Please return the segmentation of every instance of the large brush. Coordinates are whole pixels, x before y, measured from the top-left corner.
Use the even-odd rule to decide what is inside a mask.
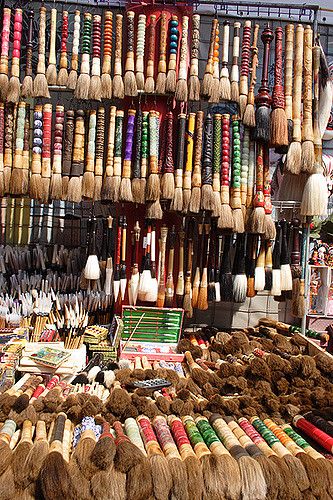
[[[134,228],[133,234],[134,238],[134,248],[133,257],[132,272],[128,287],[129,303],[135,306],[137,301],[139,282],[139,246],[140,234],[141,230],[138,221],[136,221]]]
[[[80,15],[80,11],[75,9],[74,16],[74,26],[72,48],[71,65],[71,69],[68,76],[67,87],[72,90],[75,90],[77,82],[78,75],[79,57],[80,30],[80,22],[81,24]]]
[[[207,61],[204,76],[201,85],[201,92],[200,90],[202,96],[208,98],[210,97],[212,92],[213,76],[213,62],[215,46],[216,36],[216,32],[218,21],[215,17],[212,22],[209,47]]]
[[[29,22],[28,34],[28,38],[26,46],[26,61],[25,76],[22,83],[21,92],[22,97],[29,98],[33,97],[33,86],[32,67],[33,45],[33,31],[34,15],[34,11],[30,10],[28,14]],[[5,23],[7,19],[6,14],[6,9],[4,9],[3,20],[4,24],[3,29],[3,34],[6,27]],[[0,72],[0,89],[4,83],[1,80],[2,76]],[[0,95],[4,91],[0,90]]]
[[[205,120],[204,131],[204,147],[203,152],[202,175],[201,200],[201,209],[207,211],[212,211],[214,206],[213,183],[212,173],[213,163],[212,165],[213,157],[213,123],[212,116],[209,112]]]
[[[294,43],[294,24],[287,24],[285,28],[285,46],[284,69],[284,83],[285,105],[285,110],[288,122],[288,143],[290,144],[292,140],[293,134],[293,121],[292,117],[293,109],[293,102],[292,98],[293,86],[293,65]]]
[[[41,6],[39,12],[40,12],[39,27],[39,34],[38,57],[38,62],[36,75],[34,81],[34,97],[43,97],[50,98],[49,90],[48,85],[45,74],[45,43],[46,21],[46,8],[43,6]]]
[[[142,201],[141,192],[141,184],[140,180],[141,172],[141,156],[142,142],[143,114],[140,105],[136,117],[135,143],[134,155],[131,188],[134,203],[143,203],[144,199]]]
[[[160,34],[159,49],[159,53],[158,72],[156,82],[156,93],[161,94],[165,94],[166,86],[166,75],[167,69],[166,60],[167,38],[167,15],[164,11],[161,13],[160,24]]]
[[[161,195],[162,199],[169,200],[173,200],[175,191],[174,169],[173,150],[173,115],[172,111],[169,111],[166,116],[166,133],[165,137],[166,141],[165,155],[164,170],[161,181]]]
[[[210,224],[204,223],[204,234],[203,241],[204,239],[203,252],[203,264],[202,268],[201,279],[199,288],[197,308],[200,310],[208,310],[208,269],[209,261],[210,239]]]
[[[79,203],[82,198],[82,182],[84,166],[84,149],[85,127],[85,112],[82,110],[77,110],[76,114],[73,145],[73,150],[70,179],[68,184],[67,199],[70,201]]]
[[[286,220],[281,221],[282,232],[281,255],[280,259],[281,267],[281,291],[288,291],[292,290],[292,277],[290,265],[290,259],[288,245],[287,236],[288,224]]]
[[[120,294],[122,302],[124,302],[127,285],[126,262],[126,253],[127,231],[127,225],[126,216],[123,216],[122,223],[121,249],[121,253],[120,274]]]
[[[53,8],[51,11],[50,41],[49,52],[48,66],[46,72],[46,77],[48,85],[56,85],[57,83],[56,55],[56,45],[57,23],[57,9]]]
[[[155,89],[155,81],[154,77],[155,69],[155,49],[156,27],[156,15],[152,14],[149,19],[149,26],[147,31],[148,53],[146,76],[145,87],[145,93],[153,93]]]
[[[136,53],[135,70],[135,74],[137,89],[139,91],[143,91],[145,86],[144,71],[144,55],[145,43],[146,21],[146,14],[139,14],[138,18],[137,31]]]
[[[85,162],[85,171],[83,176],[82,189],[82,194],[84,198],[93,199],[94,191],[94,179],[95,157],[96,133],[96,110],[91,110],[89,116],[88,135],[87,139],[88,139]]]
[[[120,186],[119,197],[120,201],[125,201],[132,202],[133,200],[132,190],[131,183],[131,170],[132,158],[133,144],[134,132],[136,109],[128,109],[127,126],[125,142],[125,150],[122,171],[122,177]]]
[[[264,206],[265,202],[263,188],[264,190],[264,145],[260,143],[257,146],[256,171],[256,192],[255,196],[253,200],[253,210],[249,220],[249,224],[251,232],[261,234],[265,232],[265,226],[266,222],[265,217],[265,210]]]
[[[200,282],[201,270],[203,266],[204,240],[203,227],[203,223],[198,223],[197,251],[196,252],[196,268],[193,282],[192,293],[192,307],[196,309],[198,302],[198,298]]]
[[[25,118],[26,110],[26,106],[25,102],[19,102],[18,107],[16,125],[16,132],[14,153],[13,166],[11,174],[9,190],[12,195],[23,195],[27,193],[28,187],[28,170],[23,168],[23,154],[24,132]]]
[[[232,209],[230,205],[229,180],[230,170],[230,153],[231,149],[230,144],[230,114],[222,114],[222,154],[221,177],[221,210],[218,222],[218,227],[222,229],[233,230],[234,226],[234,221]]]
[[[275,225],[272,216],[272,211],[273,209],[271,199],[271,190],[270,167],[270,156],[269,158],[270,150],[266,144],[263,148],[263,166],[264,170],[263,175],[263,192],[264,198],[265,220],[264,230],[265,232],[265,238],[270,240],[274,240],[276,235]]]
[[[247,127],[254,128],[256,123],[255,120],[255,109],[254,104],[255,100],[254,93],[257,77],[257,67],[259,62],[258,59],[258,51],[257,44],[259,29],[259,24],[255,24],[254,28],[253,39],[251,47],[251,74],[250,85],[247,98],[247,102],[243,117],[243,122]]]
[[[89,95],[90,81],[90,56],[91,46],[92,24],[92,15],[88,12],[84,12],[84,19],[82,41],[82,57],[81,61],[80,74],[77,80],[74,96],[78,99],[88,99]]]
[[[94,100],[100,101],[102,96],[101,75],[101,38],[102,34],[101,21],[101,15],[93,15],[92,36],[92,60],[91,75],[89,87],[89,99]]]
[[[174,93],[176,89],[176,77],[177,59],[179,40],[179,24],[178,17],[173,14],[170,19],[169,42],[169,57],[167,74],[166,79],[166,85],[165,89],[167,93]]]
[[[179,66],[178,73],[178,77],[176,85],[175,94],[175,99],[182,102],[186,102],[188,98],[187,74],[188,70],[188,63],[187,59],[188,55],[188,23],[189,19],[188,16],[182,16],[182,30],[180,50]]]
[[[220,99],[225,100],[231,100],[231,86],[229,76],[228,64],[229,46],[230,28],[230,24],[228,20],[223,23],[223,31],[222,54],[222,65],[220,75],[220,88],[219,86],[220,94]]]
[[[304,172],[313,173],[314,161],[313,127],[312,124],[312,59],[313,32],[311,26],[306,26],[304,33],[303,69],[303,111],[302,134],[302,165],[301,170]]]
[[[283,30],[281,26],[278,26],[275,30],[275,56],[274,79],[274,84],[272,96],[272,110],[270,118],[270,146],[275,148],[279,153],[286,153],[288,150],[288,126],[287,117],[285,111],[285,100],[283,84],[282,63],[282,50]]]
[[[113,14],[111,10],[106,10],[104,18],[104,25],[103,40],[104,38],[103,53],[102,71],[101,80],[101,97],[105,99],[111,99],[112,95],[111,63],[112,53],[112,38],[113,18]]]
[[[221,166],[221,156],[222,134],[222,117],[220,113],[215,113],[213,117],[213,197],[214,201],[213,206],[212,216],[218,218],[221,216],[221,196],[220,192],[221,188],[220,174]]]
[[[0,68],[0,97],[2,101],[6,100],[8,89],[8,65],[9,49],[10,29],[11,9],[6,7],[3,9],[2,32],[1,45]]]
[[[122,48],[123,26],[123,14],[116,14],[116,28],[115,47],[114,66],[113,89],[113,95],[115,98],[124,99],[124,84],[122,76]]]
[[[49,199],[49,195],[51,175],[51,140],[52,118],[52,104],[43,104],[43,135],[42,150],[41,173],[41,191],[39,197],[42,203],[48,203]]]
[[[268,144],[270,140],[270,114],[271,98],[268,83],[268,76],[270,57],[270,45],[274,36],[269,24],[268,24],[263,31],[261,37],[264,47],[264,51],[261,84],[258,93],[255,99],[256,107],[256,115],[255,138],[259,142]]]
[[[250,58],[251,44],[251,21],[245,20],[243,28],[243,33],[241,53],[240,79],[239,82],[239,96],[240,116],[242,120],[243,118],[246,107],[248,98],[248,78]]]
[[[192,32],[191,49],[191,53],[190,74],[188,84],[188,96],[189,100],[198,101],[200,98],[200,81],[198,76],[199,72],[198,64],[199,56],[200,30],[200,15],[195,13],[192,17]]]
[[[203,119],[204,115],[203,111],[198,111],[196,114],[195,139],[194,149],[193,164],[193,168],[191,186],[192,186],[191,195],[189,206],[189,210],[194,213],[198,213],[200,209],[201,193],[201,161],[202,149],[203,127]]]
[[[134,33],[135,13],[132,11],[127,11],[127,50],[125,63],[124,84],[124,91],[125,95],[133,97],[137,96],[138,91],[136,79],[134,69],[135,69],[134,54]]]
[[[244,218],[242,210],[241,187],[241,159],[240,136],[240,123],[238,115],[232,115],[232,179],[231,202],[232,214],[234,223],[233,228],[235,232],[240,233],[244,232]]]
[[[255,291],[263,291],[265,288],[265,242],[263,238],[264,237],[261,237],[260,248],[256,263],[255,272],[255,276],[254,287]]]
[[[100,267],[97,255],[96,244],[96,222],[94,219],[91,223],[91,234],[90,239],[89,252],[88,256],[84,270],[84,275],[87,280],[98,280],[100,276]]]
[[[240,48],[240,29],[241,25],[239,21],[234,22],[233,42],[232,59],[232,63],[230,76],[231,94],[231,100],[238,103],[239,101],[239,65],[238,67]]]
[[[231,259],[230,255],[232,242],[232,234],[228,234],[224,236],[224,241],[222,259],[220,273],[220,280],[221,300],[228,302],[232,301],[233,295],[232,273],[231,270]]]
[[[57,85],[62,86],[67,86],[68,80],[68,63],[67,52],[68,30],[68,11],[62,11],[62,24],[61,43],[60,62],[60,66],[57,78]]]
[[[14,20],[14,42],[12,51],[11,72],[11,76],[8,84],[8,88],[6,97],[7,101],[15,103],[19,101],[20,97],[21,89],[20,78],[20,57],[21,49],[22,27],[22,9],[15,9]]]
[[[181,308],[183,304],[184,290],[184,252],[185,232],[182,226],[178,233],[179,241],[179,252],[178,273],[176,287],[176,301],[177,307]]]

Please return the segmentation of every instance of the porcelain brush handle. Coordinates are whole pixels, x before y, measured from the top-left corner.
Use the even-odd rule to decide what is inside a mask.
[[[2,31],[1,46],[0,69],[0,73],[3,74],[8,75],[8,61],[9,53],[10,33],[10,29],[11,9],[5,7],[3,10],[3,20]]]
[[[71,69],[77,72],[78,70],[79,53],[80,31],[80,12],[79,10],[75,10],[74,17],[74,22],[73,43],[72,50],[71,65]]]
[[[64,117],[65,115],[64,110],[64,106],[60,105],[56,105],[55,128],[54,135],[53,156],[52,174],[61,174],[62,170],[62,155],[63,139]]]
[[[240,29],[241,25],[237,20],[234,24],[233,48],[232,60],[232,64],[230,77],[231,85],[233,82],[236,89],[235,94],[231,96],[234,100],[238,101],[239,97],[239,64],[240,42]],[[233,93],[233,84],[231,92]]]
[[[102,35],[101,28],[101,15],[93,15],[92,34],[92,61],[91,76],[100,76],[101,70],[101,39]]]
[[[229,181],[230,159],[230,114],[222,114],[222,157],[221,180],[221,204],[229,204]]]

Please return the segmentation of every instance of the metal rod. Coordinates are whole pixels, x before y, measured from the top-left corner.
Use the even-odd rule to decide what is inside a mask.
[[[304,289],[304,294],[306,302],[309,288],[309,284],[308,282],[309,278],[309,274],[308,272],[309,268],[308,263],[309,252],[310,232],[310,223],[309,219],[312,220],[310,219],[312,218],[307,218],[306,226],[305,251],[305,255],[304,264],[305,268]],[[305,313],[302,318],[301,323],[301,333],[304,337],[305,335],[306,329],[307,309],[307,305],[306,303],[305,312]]]

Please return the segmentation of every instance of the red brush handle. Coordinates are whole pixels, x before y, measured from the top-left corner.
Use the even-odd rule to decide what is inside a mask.
[[[256,104],[270,106],[271,102],[271,97],[269,93],[268,80],[268,75],[270,52],[270,45],[273,39],[273,33],[271,29],[268,24],[265,28],[262,34],[261,38],[264,45],[264,52],[263,61],[262,74],[261,85],[259,89],[259,92],[255,99]]]
[[[130,441],[128,437],[125,434],[123,430],[121,422],[117,421],[113,423],[113,427],[116,433],[116,439],[115,441],[117,445],[125,441],[129,442]]]
[[[5,118],[4,103],[0,103],[0,154],[2,154],[3,156],[4,150],[4,126]]]
[[[263,157],[264,153],[264,147],[261,143],[257,143],[257,150],[256,173],[256,194],[253,201],[253,207],[264,207],[265,203],[263,190],[264,186],[264,161]]]
[[[110,424],[108,422],[104,422],[102,428],[102,433],[99,439],[101,439],[105,437],[109,437],[113,439],[115,439],[114,438],[110,431]]]
[[[274,85],[272,99],[272,108],[285,108],[285,100],[283,82],[283,70],[282,51],[283,31],[282,27],[277,27],[275,31],[275,58],[274,81]]]
[[[221,185],[225,186],[229,186],[229,180],[230,158],[230,115],[224,114],[222,117],[222,158],[221,181]]]
[[[271,214],[272,212],[271,193],[271,184],[269,168],[269,149],[270,148],[265,145],[263,148],[263,166],[264,170],[263,175],[264,176],[263,181],[264,206],[266,215],[267,214]]]
[[[11,9],[7,8],[3,8],[3,25],[2,30],[1,51],[1,57],[4,57],[6,60],[6,64],[8,65],[9,45],[10,33],[10,27]],[[3,63],[3,61],[0,62]]]
[[[67,11],[63,11],[62,18],[62,29],[61,48],[61,52],[65,54],[67,53],[67,49],[68,31],[68,13]]]
[[[148,38],[148,60],[150,60],[154,61],[155,55],[155,41],[156,21],[156,16],[151,14],[150,19],[149,29]]]
[[[42,154],[42,158],[51,158],[51,142],[52,120],[52,106],[50,105],[45,105],[43,109],[43,133]]]
[[[331,453],[333,452],[333,437],[332,437],[325,433],[309,422],[303,417],[297,415],[294,419],[294,423],[296,427],[302,430],[309,436],[322,446],[326,450]]]
[[[93,33],[92,38],[93,42],[92,51],[93,57],[98,58],[100,58],[101,54],[101,16],[99,15],[94,15],[93,20]]]

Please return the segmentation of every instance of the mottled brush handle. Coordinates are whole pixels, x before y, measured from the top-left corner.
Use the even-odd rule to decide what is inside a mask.
[[[34,109],[33,139],[32,160],[32,172],[33,174],[37,173],[41,174],[41,157],[42,153],[43,131],[43,109],[42,105],[36,105]]]
[[[166,13],[162,12],[161,16],[160,27],[160,36],[159,57],[158,72],[165,73],[166,73],[166,56],[167,34],[167,22]]]
[[[249,90],[248,95],[248,104],[254,104],[254,91],[256,83],[257,77],[256,77],[258,62],[258,50],[257,45],[259,30],[259,24],[255,24],[253,38],[253,40],[251,48],[252,62],[251,67],[251,77]]]
[[[65,133],[64,138],[64,149],[62,165],[62,176],[70,176],[72,157],[73,142],[74,136],[74,111],[69,109],[66,113]]]
[[[116,17],[116,28],[115,49],[115,58],[114,71],[114,75],[122,75],[122,33],[123,17],[121,14],[117,14]]]
[[[240,187],[240,175],[241,163],[240,140],[240,123],[238,118],[235,114],[232,118],[232,177],[232,187],[239,189]]]
[[[301,112],[302,90],[303,57],[304,27],[299,23],[296,28],[295,43],[294,71],[293,80],[292,114],[293,124],[293,140],[301,143]]]
[[[30,149],[30,105],[26,103],[25,125],[24,126],[24,144],[23,149],[27,154],[28,158],[29,157]],[[1,129],[0,131],[0,138],[1,136]]]
[[[198,458],[200,458],[206,455],[210,455],[210,452],[201,435],[192,417],[183,417],[183,421],[186,431],[187,435]]]
[[[264,196],[263,192],[264,184],[264,163],[263,159],[264,151],[264,146],[258,142],[257,146],[256,167],[256,192],[255,196],[253,200],[253,207],[264,207]]]
[[[302,135],[302,141],[308,140],[313,141],[312,113],[312,55],[313,33],[311,26],[306,26],[304,33],[304,54],[303,73],[303,112]]]
[[[320,167],[322,163],[322,142],[321,135],[319,127],[319,79],[320,57],[320,46],[313,46],[313,80],[314,86],[313,115],[313,130],[314,136],[315,158],[316,162]]]
[[[8,59],[9,53],[10,33],[10,29],[11,9],[7,8],[3,8],[3,24],[2,29],[1,48],[0,69],[0,73],[7,75],[8,73]]]
[[[107,150],[106,167],[105,172],[107,177],[113,177],[114,151],[115,139],[116,117],[116,107],[111,105],[110,112],[109,122],[108,135],[108,141]]]
[[[51,9],[51,19],[50,38],[49,59],[49,64],[56,65],[56,39],[57,19],[57,9]]]
[[[4,139],[5,121],[5,114],[4,103],[0,103],[0,170],[3,170],[4,149]]]
[[[136,133],[135,150],[133,166],[133,178],[137,178],[136,179],[140,178],[141,170],[141,158],[142,136],[142,127],[143,117],[142,112],[140,107],[137,113],[136,128]]]
[[[80,37],[80,11],[76,10],[75,12],[74,19],[73,43],[72,49],[71,68],[72,70],[77,71],[78,71],[78,60]]]
[[[204,128],[204,147],[203,154],[202,177],[202,184],[212,185],[212,172],[213,150],[213,122],[211,114],[209,113],[206,118]]]
[[[230,29],[230,25],[229,21],[225,21],[223,24],[223,38],[222,59],[222,68],[227,68],[229,57],[229,47]]]
[[[147,172],[147,166],[149,154],[148,148],[149,128],[149,113],[145,111],[144,113],[143,111],[142,132],[141,157],[141,178],[146,178]]]
[[[144,59],[145,39],[146,21],[146,17],[144,14],[140,14],[138,18],[137,36],[136,59],[136,72],[143,73],[144,71]]]
[[[187,78],[187,71],[188,41],[188,16],[183,16],[182,19],[182,27],[181,42],[180,55],[179,68],[178,77],[179,81],[181,79],[186,80]]]
[[[116,111],[115,135],[114,161],[114,173],[113,171],[114,176],[121,176],[122,151],[123,141],[123,131],[124,111],[120,110]]]
[[[12,51],[12,58],[11,75],[19,78],[20,72],[20,55],[21,49],[22,27],[22,9],[16,9],[14,17],[14,29],[13,38],[14,36]]]
[[[214,174],[220,173],[221,163],[221,155],[222,133],[222,114],[215,113],[213,119],[213,170]]]
[[[150,21],[148,35],[148,51],[147,72],[147,77],[154,77],[154,71],[155,49],[155,45],[156,23],[156,18],[155,14],[150,16]]]
[[[153,421],[153,425],[159,441],[166,457],[169,459],[174,458],[181,458],[174,440],[169,427],[164,416],[160,416],[155,417]]]
[[[86,157],[86,161],[85,172],[94,172],[95,165],[95,161],[96,127],[96,110],[91,110],[89,118],[88,135],[88,140]]]
[[[165,161],[164,172],[169,172],[173,173],[174,172],[173,149],[173,114],[170,110],[167,114],[166,119],[166,156]]]
[[[56,105],[55,122],[54,138],[53,153],[53,159],[52,172],[54,173],[61,174],[62,168],[62,154],[63,140],[64,118],[65,115],[64,110],[64,106],[60,105]]]
[[[251,36],[251,21],[245,21],[243,30],[242,49],[241,63],[240,72],[240,95],[248,95],[248,78],[250,58]]]
[[[272,105],[273,109],[278,108],[284,109],[285,105],[284,91],[283,82],[283,70],[282,51],[283,35],[283,31],[282,27],[277,27],[275,31],[275,55],[274,78],[274,84],[272,96]]]
[[[269,168],[270,164],[269,149],[270,148],[265,145],[264,144],[263,153],[263,165],[264,169],[263,176],[263,191],[265,203],[264,202],[265,213],[269,215],[270,214],[272,213],[271,192],[271,182]]]
[[[40,9],[39,40],[38,54],[38,58],[37,73],[41,74],[45,74],[45,41],[46,19],[46,8],[42,6]]]
[[[192,187],[201,187],[201,159],[202,155],[203,133],[203,128],[204,112],[199,110],[196,114],[195,142],[194,149],[194,154],[193,163],[194,165],[193,170],[195,174],[198,174],[198,179],[193,177],[192,182]],[[196,181],[196,183],[193,182]]]
[[[91,74],[96,76],[100,76],[101,46],[101,15],[93,15],[92,36],[92,67]]]
[[[135,16],[133,11],[128,11],[127,14],[127,53],[125,67],[125,71],[134,71],[134,16]]]
[[[294,42],[294,24],[287,24],[285,30],[285,57],[284,80],[285,106],[286,115],[288,120],[292,120],[292,98],[293,76],[293,64]]]
[[[134,129],[136,110],[132,109],[129,109],[128,114],[127,127],[125,143],[125,150],[124,155],[123,170],[122,174],[123,178],[131,178],[131,166],[133,146]]]
[[[67,56],[67,52],[68,30],[68,11],[63,11],[62,16],[62,28],[61,47],[60,64],[60,68],[62,68],[67,69],[68,65]]]
[[[190,75],[194,76],[198,76],[198,70],[199,72],[198,65],[199,56],[200,34],[200,15],[194,14],[192,18],[192,29],[191,52],[191,60]]]
[[[148,456],[160,455],[164,456],[163,452],[158,442],[153,428],[148,418],[144,416],[137,417],[137,421],[145,444],[145,446]]]
[[[42,177],[46,178],[50,178],[51,174],[51,148],[52,126],[52,104],[45,104],[43,107],[43,132],[42,155]]]
[[[85,112],[82,110],[78,110],[76,113],[75,127],[74,131],[73,148],[72,162],[71,169],[71,176],[75,176],[78,177],[83,175],[84,163],[83,164],[84,156],[85,122]]]
[[[103,48],[103,60],[102,73],[107,74],[111,74],[111,68],[112,46],[112,35],[113,15],[112,11],[106,11],[105,14],[103,39],[104,43]]]
[[[212,22],[210,38],[209,50],[205,73],[209,73],[212,74],[213,72],[213,64],[214,52],[216,36],[216,31],[218,24],[218,20],[213,18]]]
[[[149,169],[150,173],[158,173],[158,132],[156,120],[157,112],[152,110],[149,114]]]
[[[14,161],[14,168],[21,168],[21,165],[16,164],[17,158],[22,156],[24,140],[24,136],[25,114],[25,102],[19,102],[18,107],[17,117],[16,124],[15,150]]]
[[[26,76],[32,76],[32,67],[33,45],[33,29],[34,15],[34,11],[32,10],[28,13],[29,19],[28,39],[27,43],[26,48],[26,73],[25,71]],[[0,68],[0,72],[2,72],[1,67]]]
[[[262,73],[261,86],[260,86],[258,94],[255,99],[256,104],[263,106],[270,107],[271,101],[270,90],[268,84],[268,75],[270,56],[270,45],[272,41],[274,36],[272,30],[269,25],[265,27],[262,33],[261,38],[264,45],[264,51]]]
[[[96,138],[95,161],[95,176],[103,176],[103,169],[104,147],[105,121],[105,110],[103,107],[99,107],[97,111],[96,132]]]

